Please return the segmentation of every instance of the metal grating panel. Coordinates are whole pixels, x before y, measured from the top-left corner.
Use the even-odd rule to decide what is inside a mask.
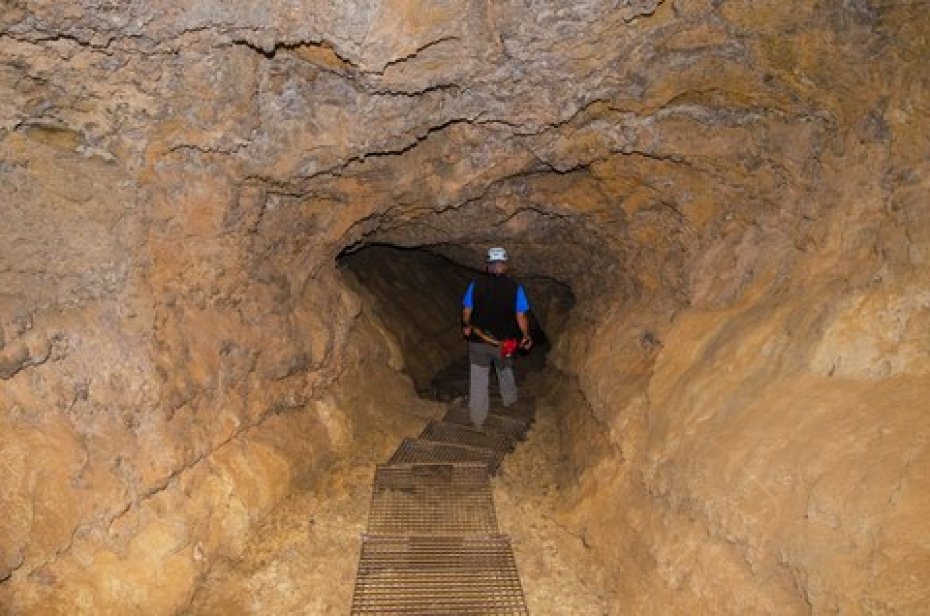
[[[509,540],[502,536],[462,538],[424,537],[363,537],[360,561],[351,614],[415,614],[448,615],[473,614],[524,615],[528,612]]]
[[[496,473],[502,460],[503,453],[492,449],[464,446],[451,443],[437,442],[420,439],[406,438],[401,444],[389,460],[388,464],[478,462],[486,465],[490,473]]]
[[[368,526],[369,533],[380,535],[435,535],[496,534],[498,529],[487,465],[474,464],[427,464],[380,466],[376,473]]]
[[[518,418],[501,415],[494,413],[490,413],[486,418],[483,429],[498,433],[507,434],[518,440],[525,440],[528,427],[527,422]],[[443,418],[444,422],[452,423],[468,427],[473,425],[467,408],[459,406],[452,406]]]
[[[535,418],[535,407],[531,401],[522,397],[517,403],[509,407],[505,407],[501,404],[492,404],[491,408],[497,414],[523,421],[528,424],[532,424]]]
[[[485,432],[453,423],[432,421],[424,429],[420,435],[421,439],[459,444],[474,447],[481,447],[505,452],[512,451],[515,445],[514,439],[509,435],[491,432]]]

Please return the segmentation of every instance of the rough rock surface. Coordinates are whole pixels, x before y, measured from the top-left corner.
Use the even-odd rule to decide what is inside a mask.
[[[930,4],[868,0],[718,2],[707,0],[453,3],[399,0],[359,3],[158,0],[154,2],[14,0],[0,6],[0,496],[0,607],[11,613],[169,612],[183,606],[214,559],[239,554],[251,527],[296,486],[312,488],[337,460],[394,443],[421,408],[402,369],[403,348],[369,298],[336,273],[336,255],[372,242],[422,248],[474,268],[488,243],[509,245],[525,275],[568,283],[578,301],[557,345],[556,363],[577,377],[582,403],[569,405],[561,430],[573,473],[557,519],[591,546],[591,560],[625,599],[616,612],[918,613],[930,603],[930,449],[926,408],[930,379],[930,63]]]

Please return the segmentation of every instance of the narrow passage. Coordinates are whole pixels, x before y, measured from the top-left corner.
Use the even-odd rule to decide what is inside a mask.
[[[482,431],[473,428],[464,406],[452,405],[441,421],[430,421],[417,438],[405,438],[387,463],[378,467],[375,476],[367,532],[363,538],[351,614],[421,613],[450,615],[468,613],[522,615],[528,612],[509,537],[500,532],[492,496],[490,475],[498,473],[504,457],[525,437],[534,417],[532,401],[524,397],[515,405],[504,409],[497,399]],[[465,362],[460,360],[434,380],[434,387],[447,391],[461,386]]]
[[[352,610],[363,537],[371,532],[373,518],[378,527],[393,533],[391,518],[380,517],[372,506],[379,459],[343,461],[333,468],[325,484],[297,492],[262,521],[248,543],[241,559],[216,563],[195,594],[186,614],[253,614],[280,613],[318,615],[344,615]],[[608,580],[601,579],[588,559],[588,550],[583,540],[564,529],[554,514],[561,496],[562,482],[558,420],[560,411],[547,397],[545,390],[565,377],[545,367],[543,354],[535,351],[517,365],[521,397],[517,413],[535,412],[535,419],[522,442],[506,458],[490,482],[499,534],[509,538],[529,614],[535,615],[590,615],[618,613]],[[432,380],[432,396],[444,402],[430,406],[432,419],[424,419],[427,427],[438,418],[462,426],[467,413],[463,398],[467,387],[467,362],[463,357]],[[501,432],[526,422],[500,413],[500,402],[492,382],[492,414],[487,425],[499,427]],[[488,524],[487,516],[471,515],[444,521],[474,530]],[[412,523],[429,528],[432,518],[413,513]],[[402,475],[382,475],[382,485],[407,481]],[[483,489],[472,489],[470,498],[478,502],[489,497]],[[400,490],[381,500],[411,498]],[[439,442],[433,449],[464,447],[456,444]],[[455,480],[479,482],[461,473]],[[426,475],[424,483],[438,482]]]

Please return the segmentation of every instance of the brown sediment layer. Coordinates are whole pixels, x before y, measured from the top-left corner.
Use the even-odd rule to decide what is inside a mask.
[[[342,4],[310,0],[259,7],[239,2],[12,2],[0,9],[0,332],[0,607],[10,613],[170,611],[186,606],[198,581],[216,561],[240,555],[252,529],[292,491],[322,485],[334,465],[371,451],[385,453],[438,408],[414,396],[457,344],[457,296],[463,273],[448,263],[477,268],[488,245],[506,244],[554,343],[553,363],[574,377],[583,403],[566,407],[559,433],[570,470],[551,517],[590,545],[589,562],[622,597],[615,612],[916,612],[927,604],[930,457],[925,409],[930,368],[930,210],[927,3],[631,1],[552,6],[535,2]],[[407,268],[387,267],[374,278],[341,276],[335,260],[376,243],[418,249]]]

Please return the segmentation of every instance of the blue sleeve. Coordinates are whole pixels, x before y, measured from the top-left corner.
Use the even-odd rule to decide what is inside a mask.
[[[462,302],[463,308],[473,308],[473,302],[474,282],[471,282],[468,287]]]
[[[521,284],[518,288],[516,298],[516,313],[525,313],[530,310],[530,306],[524,290]]]

